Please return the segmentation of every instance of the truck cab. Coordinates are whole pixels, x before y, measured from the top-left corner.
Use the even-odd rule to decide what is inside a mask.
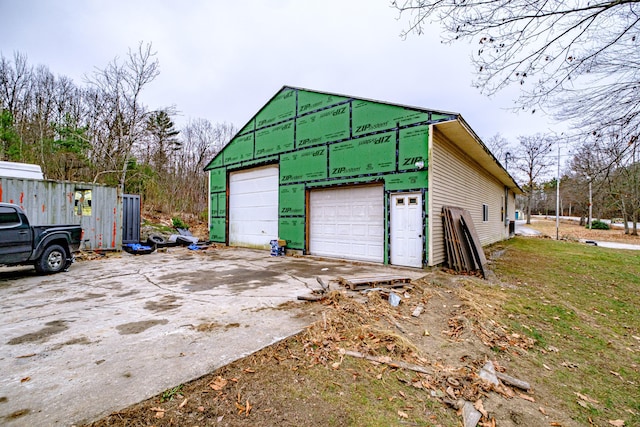
[[[56,273],[68,269],[74,259],[74,253],[79,250],[82,233],[82,227],[78,225],[54,225],[32,226],[23,210],[19,206],[7,203],[0,203],[0,264],[7,265],[33,265],[38,273],[45,274]]]

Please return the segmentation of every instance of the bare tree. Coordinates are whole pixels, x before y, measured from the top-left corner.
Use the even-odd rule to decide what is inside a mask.
[[[553,147],[553,141],[549,136],[538,134],[533,136],[522,136],[518,138],[517,157],[514,165],[516,169],[524,173],[526,177],[526,184],[524,187],[526,194],[526,210],[527,224],[531,224],[531,211],[534,193],[536,190],[537,181],[542,177],[552,163],[552,161],[549,157]]]
[[[598,133],[605,127],[616,126],[621,138],[629,141],[640,133],[640,99],[637,95],[640,79],[640,51],[637,38],[640,30],[640,0],[604,0],[569,2],[557,1],[501,0],[397,0],[391,2],[402,14],[406,12],[410,17],[404,36],[412,32],[421,34],[426,26],[437,21],[444,29],[443,41],[465,40],[479,46],[472,58],[477,71],[476,86],[489,95],[515,83],[523,87],[517,104],[532,111],[545,106],[553,108],[560,118],[573,120],[579,134]]]
[[[510,157],[513,157],[514,153],[514,147],[512,147],[510,142],[499,133],[497,133],[485,141],[486,146],[504,167],[508,170],[509,163]]]
[[[14,55],[13,63],[0,54],[0,109],[7,110],[16,119],[24,112],[27,95],[31,78],[32,70],[28,65],[26,55],[16,52]]]
[[[145,132],[146,109],[140,99],[143,89],[159,75],[158,62],[152,49],[152,45],[140,43],[136,51],[129,50],[127,59],[123,64],[117,57],[102,70],[98,70],[87,80],[93,89],[90,99],[93,100],[94,118],[101,127],[101,131],[106,133],[106,138],[100,138],[94,141],[94,153],[102,157],[102,162],[106,166],[103,170],[119,170],[119,177],[118,184],[124,188],[127,175],[127,169],[135,143]]]
[[[213,124],[205,119],[195,119],[189,121],[186,126],[182,129],[181,134],[183,145],[181,150],[177,152],[176,165],[177,182],[182,183],[180,190],[186,205],[182,209],[195,213],[201,213],[206,209],[208,197],[208,174],[203,170],[207,163],[212,158],[226,145],[237,131],[233,125],[226,123],[219,123]]]
[[[0,112],[3,117],[3,133],[12,135],[3,138],[0,156],[1,160],[22,160],[23,142],[22,133],[28,129],[24,119],[27,114],[27,110],[30,97],[30,88],[32,76],[32,69],[28,64],[26,55],[16,52],[12,62],[0,53]]]

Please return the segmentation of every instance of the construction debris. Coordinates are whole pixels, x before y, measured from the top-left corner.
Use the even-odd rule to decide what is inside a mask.
[[[474,226],[470,213],[466,210],[461,208],[448,206],[443,206],[442,211],[445,235],[445,244],[448,264],[451,269],[458,273],[473,274],[479,273],[481,277],[486,278],[486,271],[487,261],[485,256],[477,233]]]
[[[312,295],[302,295],[297,297],[298,300],[308,301],[315,302],[325,300],[329,291],[329,286],[324,282],[322,278],[316,277],[317,282],[320,284],[321,288],[312,290]]]
[[[422,313],[424,309],[424,305],[420,304],[414,309],[414,310],[411,315],[413,316],[411,317],[419,317]]]
[[[531,387],[529,383],[515,378],[500,372],[496,372],[496,375],[498,379],[509,385],[511,385],[527,391],[530,390]]]
[[[378,287],[395,288],[402,287],[411,282],[411,278],[402,276],[380,276],[378,277],[348,278],[339,277],[339,281],[340,285],[344,286],[351,290],[362,290],[370,288]]]
[[[493,364],[491,361],[487,361],[484,366],[480,369],[479,373],[479,377],[493,385],[499,385],[499,381]]]

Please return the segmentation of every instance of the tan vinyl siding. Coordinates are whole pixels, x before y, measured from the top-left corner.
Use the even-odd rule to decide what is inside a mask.
[[[505,226],[501,211],[504,206],[505,186],[482,168],[482,167],[443,136],[438,130],[434,129],[429,165],[430,225],[430,249],[429,265],[436,265],[446,262],[443,226],[441,215],[442,206],[454,206],[467,209],[471,214],[482,245],[486,245],[508,237],[508,227]],[[509,215],[513,220],[513,193],[509,191]],[[488,205],[489,220],[483,223],[483,204]]]
[[[507,214],[510,221],[514,221],[515,219],[515,195],[513,191],[509,191],[508,212]]]

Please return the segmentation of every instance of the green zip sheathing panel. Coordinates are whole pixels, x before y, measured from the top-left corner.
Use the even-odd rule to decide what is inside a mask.
[[[292,119],[282,124],[265,128],[255,132],[255,156],[256,158],[292,150],[294,147],[294,123]]]
[[[318,93],[300,90],[298,92],[298,114],[302,115],[311,111],[319,110],[330,106],[349,101],[349,98],[334,95]]]
[[[329,176],[333,178],[395,171],[396,165],[396,144],[395,131],[369,136],[331,145],[330,144],[329,157]]]
[[[400,130],[399,141],[398,164],[398,171],[416,170],[416,163],[423,162],[426,164],[426,158],[428,139],[428,129],[424,129],[423,125]]]
[[[285,154],[280,157],[280,183],[284,184],[292,182],[310,181],[327,178],[327,147],[319,147],[317,148],[307,149]]]
[[[402,107],[365,101],[353,101],[353,136],[355,136],[392,128],[409,125],[421,122],[425,122],[429,120],[429,113],[410,109]]]
[[[256,124],[256,128],[260,129],[260,128],[280,122],[294,117],[296,113],[296,91],[292,89],[284,89],[275,96],[255,117]]]
[[[349,106],[343,104],[336,107],[321,111],[315,114],[310,114],[297,119],[297,141],[296,148],[301,148],[333,141],[345,139],[349,137]]]
[[[375,183],[384,185],[385,195],[384,207],[388,210],[388,200],[391,192],[421,192],[426,201],[428,192],[427,171],[429,125],[444,120],[456,120],[456,114],[446,114],[358,99],[291,88],[285,88],[271,99],[208,166],[211,190],[210,237],[212,241],[226,242],[226,192],[228,171],[242,169],[263,164],[279,164],[279,191],[278,202],[279,222],[278,237],[287,241],[287,248],[305,250],[306,244],[307,192],[315,188]],[[388,220],[385,218],[385,248],[388,248]],[[425,216],[424,223],[426,232],[429,218]]]

